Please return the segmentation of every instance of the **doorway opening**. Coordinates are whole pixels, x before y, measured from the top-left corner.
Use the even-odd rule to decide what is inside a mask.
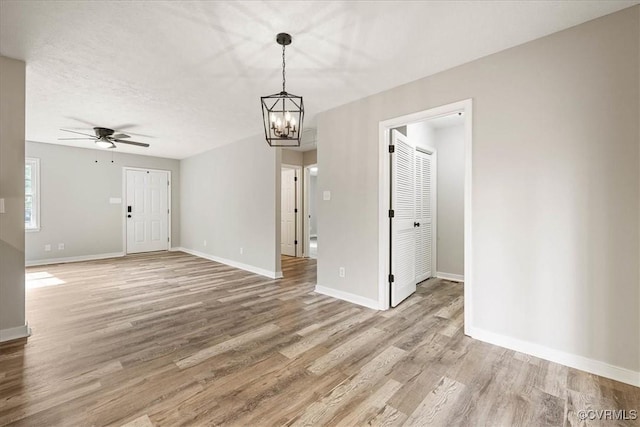
[[[302,168],[299,166],[282,164],[281,171],[281,255],[293,257],[302,257],[302,225],[301,216],[302,212],[301,183]]]
[[[464,282],[464,316],[465,334],[470,329],[472,316],[471,233],[471,150],[472,102],[471,99],[380,122],[379,133],[380,180],[379,187],[379,302],[381,310],[396,306],[415,292],[417,284],[429,278],[436,278]]]
[[[171,245],[171,171],[124,167],[123,172],[123,191],[125,203],[123,205],[123,245],[125,254],[169,250]]]
[[[304,191],[305,207],[304,211],[305,213],[305,242],[304,253],[306,257],[315,259],[317,258],[318,244],[317,215],[317,189],[318,167],[316,163],[305,167]]]

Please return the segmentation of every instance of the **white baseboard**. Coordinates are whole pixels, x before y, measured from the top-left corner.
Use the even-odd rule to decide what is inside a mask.
[[[111,258],[123,257],[125,254],[122,252],[118,252],[114,253],[107,253],[90,255],[71,257],[57,258],[34,260],[25,260],[25,266],[34,266],[55,264],[76,262],[96,260]]]
[[[318,285],[315,285],[315,292],[321,294],[349,302],[369,308],[376,310],[380,309],[378,301],[343,291],[338,290]]]
[[[459,274],[455,274],[443,272],[436,272],[436,277],[439,278],[452,281],[459,282],[464,282],[464,276]]]
[[[17,327],[5,329],[0,330],[0,342],[5,342],[27,337],[31,336],[31,330],[27,324]]]
[[[469,335],[473,338],[485,342],[540,358],[546,360],[591,373],[638,387],[640,387],[640,372],[633,371],[596,360],[546,347],[541,345],[517,339],[476,328],[470,328]]]
[[[236,268],[247,271],[274,279],[282,278],[283,276],[282,272],[271,271],[257,267],[232,260],[227,259],[208,254],[198,251],[182,247],[171,248],[172,251],[180,251],[202,258],[227,265]]]

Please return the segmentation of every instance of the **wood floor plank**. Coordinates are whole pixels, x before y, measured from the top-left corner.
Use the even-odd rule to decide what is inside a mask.
[[[640,389],[471,339],[463,334],[464,305],[463,284],[437,279],[427,280],[418,285],[416,293],[394,310],[379,312],[315,293],[316,260],[282,257],[283,279],[271,279],[179,252],[158,252],[111,259],[27,268],[27,315],[34,334],[29,338],[0,345],[0,426],[122,426],[131,427],[227,425],[231,426],[342,425],[398,426],[403,425],[582,425],[577,412],[583,409],[640,409]],[[623,423],[587,423],[591,425],[635,425],[629,419]]]

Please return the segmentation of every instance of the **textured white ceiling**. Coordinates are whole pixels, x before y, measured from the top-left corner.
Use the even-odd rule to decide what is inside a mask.
[[[274,34],[285,30],[293,35],[293,45],[287,49],[287,90],[304,97],[308,126],[314,126],[314,116],[319,112],[540,37],[638,3],[634,1],[427,1],[250,2],[96,1],[20,1],[0,0],[0,54],[27,61],[27,140],[56,143],[58,137],[70,136],[58,128],[85,129],[95,126],[114,127],[151,144],[151,148],[119,147],[119,151],[175,158],[183,158],[262,132],[259,96],[280,91],[281,53]],[[92,147],[91,142],[72,142],[68,145]]]

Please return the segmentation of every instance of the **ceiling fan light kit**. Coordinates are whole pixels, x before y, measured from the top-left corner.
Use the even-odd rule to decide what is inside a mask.
[[[292,37],[286,33],[279,33],[276,37],[276,42],[282,46],[282,91],[278,93],[261,97],[262,112],[266,141],[272,147],[300,147],[303,126],[304,112],[303,97],[286,92],[285,63],[285,47],[292,43]]]
[[[112,149],[117,148],[116,143],[120,143],[125,144],[143,147],[149,147],[149,144],[128,140],[124,140],[124,138],[130,138],[130,136],[122,133],[115,134],[115,130],[102,127],[93,127],[95,135],[96,136],[71,130],[61,129],[63,131],[86,136],[83,138],[57,138],[60,140],[90,140],[95,142],[96,146],[105,149]]]

